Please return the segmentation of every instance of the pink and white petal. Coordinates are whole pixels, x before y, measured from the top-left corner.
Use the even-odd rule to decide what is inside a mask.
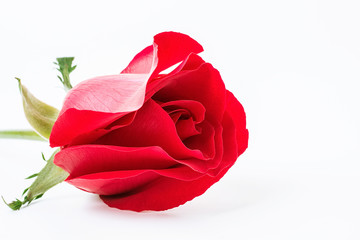
[[[132,60],[129,64],[121,73],[126,73],[145,74],[151,72],[153,66],[154,56],[154,49],[153,45],[147,47],[137,54]]]
[[[70,109],[84,110],[101,112],[112,113],[127,113],[136,110],[141,107],[144,101],[146,84],[148,79],[148,74],[120,74],[118,75],[111,75],[98,77],[84,81],[77,85],[69,92],[65,98],[63,106],[61,110],[60,115]]]

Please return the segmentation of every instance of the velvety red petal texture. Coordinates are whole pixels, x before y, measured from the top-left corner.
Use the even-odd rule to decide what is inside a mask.
[[[226,173],[228,169],[225,169],[215,177],[212,177],[205,175],[198,179],[193,181],[182,181],[177,179],[162,177],[150,182],[142,187],[134,188],[133,190],[123,194],[106,196],[108,195],[100,195],[101,198],[108,206],[124,210],[131,210],[139,212],[145,210],[153,210],[160,211],[169,209],[183,204],[204,193],[208,188],[219,180]]]
[[[186,147],[177,134],[175,126],[171,118],[154,100],[150,99],[144,104],[142,108],[138,110],[137,114],[133,122],[129,126],[112,131],[95,141],[94,144],[103,145],[113,145],[133,147],[154,146],[160,146],[171,156],[177,159],[197,158],[204,159],[203,155],[200,150],[195,149],[193,150]]]
[[[249,134],[247,129],[246,128],[246,118],[244,109],[240,102],[237,100],[231,92],[227,90],[227,106],[226,110],[235,123],[236,132],[238,148],[238,155],[240,155],[246,150],[248,146],[248,142]]]
[[[158,73],[187,58],[190,53],[199,53],[203,51],[203,49],[201,45],[187,35],[178,33],[170,32],[164,32],[154,36],[154,41],[153,46],[149,46],[139,53],[134,58],[126,68],[121,73],[146,73],[154,69]]]
[[[166,178],[175,179],[179,181],[189,182],[194,181],[204,176],[204,175],[195,172],[184,166],[178,166],[180,167],[166,169],[156,170],[127,170],[106,172],[102,172],[86,175],[81,176],[76,178],[69,179],[66,181],[85,191],[102,195],[115,195],[132,192],[136,189],[144,186],[157,179]]]
[[[193,118],[195,123],[199,123],[203,121],[205,118],[205,114],[206,110],[205,108],[200,102],[192,100],[179,100],[175,101],[171,101],[167,102],[161,104],[161,107],[167,110],[168,112],[177,110],[179,109],[184,110],[189,113],[189,115]]]
[[[226,91],[225,86],[218,71],[208,63],[204,63],[197,68],[192,70],[187,70],[181,71],[171,76],[171,80],[169,79],[166,85],[155,94],[153,98],[163,102],[179,100],[194,100],[200,102],[205,108],[208,119],[212,121],[221,121],[225,109],[226,99]]]
[[[98,172],[105,172],[125,170],[157,169],[162,169],[171,167],[177,164],[177,162],[165,152],[162,148],[154,146],[148,147],[125,147],[117,146],[95,145],[81,145],[77,146],[66,148],[56,155],[54,162],[65,170],[70,173],[69,179]]]
[[[248,141],[248,133],[244,109],[234,95],[226,89],[219,72],[210,64],[197,55],[203,50],[201,45],[187,35],[173,32],[164,32],[155,36],[153,44],[138,53],[124,70],[120,74],[94,78],[81,83],[69,91],[51,134],[49,143],[53,147],[61,147],[61,151],[55,155],[54,163],[70,174],[66,181],[82,190],[101,195],[101,199],[111,207],[135,211],[152,210],[164,210],[176,207],[202,194],[225,174],[247,147]],[[179,63],[170,73],[164,74],[165,70]]]

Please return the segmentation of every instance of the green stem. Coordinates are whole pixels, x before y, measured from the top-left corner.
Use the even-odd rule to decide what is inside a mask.
[[[72,88],[71,82],[70,84],[70,79],[69,74],[70,74],[68,70],[69,69],[64,69],[64,71],[62,73],[63,78],[64,82],[64,86],[67,92],[68,91]]]
[[[33,140],[42,141],[46,141],[46,139],[42,137],[34,131],[30,130],[7,130],[3,131],[0,131],[0,138],[15,139],[20,139]]]
[[[63,83],[64,87],[65,90],[68,91],[72,88],[72,86],[70,82],[70,78],[69,76],[72,71],[76,68],[76,64],[75,66],[72,66],[72,63],[74,59],[74,57],[64,57],[62,58],[56,58],[57,62],[54,62],[55,64],[59,66],[59,68],[57,69],[61,74],[61,76],[58,76],[59,80]]]

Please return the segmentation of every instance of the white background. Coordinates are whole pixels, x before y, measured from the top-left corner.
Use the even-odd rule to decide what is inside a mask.
[[[205,52],[200,55],[220,71],[228,89],[232,91],[245,107],[250,135],[249,147],[225,177],[200,197],[178,208],[163,212],[136,213],[108,208],[96,196],[80,191],[65,183],[53,188],[39,201],[17,212],[12,211],[0,202],[0,239],[106,239],[278,239],[360,239],[360,152],[360,95],[360,4],[358,0],[244,1],[185,1],[104,1],[15,1],[0,1],[0,129],[28,128],[22,109],[15,76],[22,78],[24,84],[39,98],[60,108],[64,94],[53,62],[57,56],[74,56],[78,67],[72,75],[73,84],[95,76],[119,73],[138,51],[151,44],[153,35],[168,30],[183,32],[191,36],[203,45]],[[25,177],[40,170],[44,163],[41,159],[41,150],[48,156],[51,152],[45,143],[16,140],[0,140],[0,193],[9,201],[21,195],[22,190],[32,182]]]

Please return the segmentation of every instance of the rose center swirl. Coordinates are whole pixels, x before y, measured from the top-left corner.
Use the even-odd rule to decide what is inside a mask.
[[[188,138],[196,135],[201,134],[201,127],[198,125],[205,119],[205,109],[202,104],[196,101],[190,100],[179,100],[173,101],[158,104],[168,113],[170,117],[173,121],[175,125],[178,135],[183,142]]]

